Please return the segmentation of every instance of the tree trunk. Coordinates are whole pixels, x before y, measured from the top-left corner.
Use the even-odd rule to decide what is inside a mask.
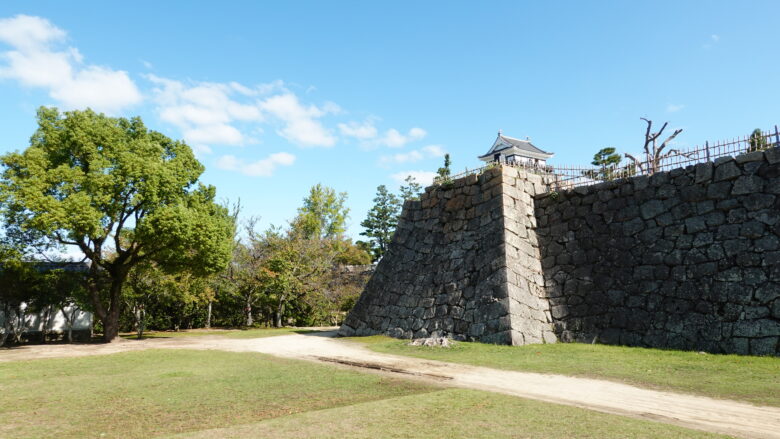
[[[245,309],[246,315],[246,322],[245,322],[247,327],[251,327],[254,323],[253,319],[251,298],[247,297]]]
[[[17,316],[17,323],[14,327],[14,339],[15,343],[20,344],[22,343],[22,336],[24,332],[25,326],[25,308],[21,302],[20,303],[17,308],[16,314]]]
[[[72,343],[73,339],[72,334],[73,330],[73,326],[75,322],[75,318],[79,310],[75,305],[71,305],[70,316],[68,320],[68,343]],[[91,337],[91,333],[90,331],[90,335]]]
[[[143,305],[138,305],[136,308],[136,312],[137,328],[136,326],[137,334],[137,339],[142,339],[145,328],[145,309]]]
[[[10,320],[11,308],[8,303],[4,303],[3,310],[3,314],[4,320],[3,324],[4,328],[2,337],[2,341],[0,342],[0,346],[4,346],[10,334],[11,330]]]
[[[51,307],[50,305],[45,308],[44,316],[42,320],[42,325],[41,330],[42,338],[41,340],[44,345],[46,342],[47,330],[49,325],[49,321],[51,316]]]
[[[103,338],[103,342],[113,342],[118,340],[120,310],[121,306],[121,292],[124,279],[122,276],[121,280],[115,278],[112,282],[110,287],[109,294],[110,299],[109,306],[104,318],[101,319],[104,327]]]
[[[207,318],[205,326],[206,330],[211,328],[212,308],[212,301],[209,301],[207,309]]]
[[[282,327],[282,317],[284,310],[284,301],[280,300],[278,304],[277,309],[275,315],[275,320],[274,325],[277,329]]]
[[[60,305],[60,310],[65,318],[67,333],[67,342],[72,344],[72,329],[74,322],[75,317],[76,309],[75,305],[71,305],[71,310],[67,313],[64,306]]]

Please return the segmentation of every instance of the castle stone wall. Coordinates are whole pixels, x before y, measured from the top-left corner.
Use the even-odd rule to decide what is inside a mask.
[[[544,177],[509,167],[499,167],[455,181],[452,185],[428,188],[420,201],[406,203],[391,246],[341,330],[342,335],[388,334],[402,339],[438,335],[493,343],[518,344],[576,341],[704,350],[712,352],[780,354],[780,149],[771,149],[676,170],[553,193]]]
[[[712,352],[778,354],[780,332],[780,150],[773,149],[655,174],[618,182],[611,182],[543,196],[536,200],[537,236],[540,244],[545,283],[556,333],[561,340],[702,350]]]

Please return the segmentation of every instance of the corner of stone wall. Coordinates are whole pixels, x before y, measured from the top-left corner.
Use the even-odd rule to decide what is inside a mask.
[[[548,184],[543,176],[512,167],[502,167],[502,196],[504,240],[505,246],[507,303],[511,325],[511,344],[518,345],[541,343],[553,343],[557,341],[553,328],[549,303],[546,298],[544,275],[542,269],[541,254],[536,233],[536,222],[534,197],[548,190]]]
[[[498,167],[455,180],[450,184],[427,188],[420,201],[406,203],[388,251],[380,262],[353,309],[348,315],[338,334],[344,336],[382,333],[399,338],[418,338],[436,335],[450,336],[457,339],[507,344],[512,342],[512,331],[509,307],[504,236],[502,169]]]

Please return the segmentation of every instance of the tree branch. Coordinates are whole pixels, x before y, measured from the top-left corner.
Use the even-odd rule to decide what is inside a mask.
[[[642,117],[643,118],[639,118],[647,123],[647,125],[645,137],[644,149],[646,154],[649,155],[649,147],[648,147],[651,141],[651,135],[652,121]]]
[[[676,131],[665,140],[657,150],[657,154],[660,154],[663,149],[667,146],[667,144],[683,131],[682,129],[677,129]]]
[[[629,159],[633,161],[634,165],[643,171],[644,169],[641,162],[632,155],[628,153],[624,153],[624,156]]]

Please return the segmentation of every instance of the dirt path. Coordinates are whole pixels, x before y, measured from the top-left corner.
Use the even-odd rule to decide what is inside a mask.
[[[362,368],[381,373],[403,374],[438,382],[442,384],[494,392],[584,408],[609,413],[674,424],[690,428],[751,438],[780,438],[780,408],[754,406],[746,403],[644,389],[614,382],[554,375],[507,371],[376,353],[355,344],[331,338],[334,332],[320,332],[249,339],[236,339],[214,336],[126,341],[108,345],[66,345],[32,346],[16,350],[0,351],[0,361],[106,354],[155,348],[211,349],[238,352],[259,352],[284,357],[341,364],[345,366]]]

